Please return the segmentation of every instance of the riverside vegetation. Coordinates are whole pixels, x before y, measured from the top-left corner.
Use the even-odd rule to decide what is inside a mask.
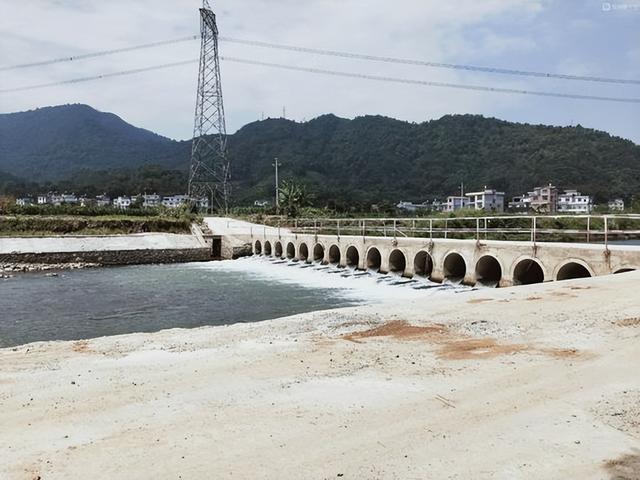
[[[59,235],[104,235],[146,233],[151,232],[176,233],[189,233],[191,224],[202,220],[198,215],[189,213],[184,209],[130,209],[125,214],[120,210],[109,207],[83,207],[67,205],[55,206],[32,206],[22,207],[0,203],[0,236],[36,236]]]

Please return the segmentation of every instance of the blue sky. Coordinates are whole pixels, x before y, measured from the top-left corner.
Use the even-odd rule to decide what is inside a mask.
[[[501,0],[477,1],[383,0],[213,0],[222,36],[415,59],[558,73],[640,79],[640,0],[612,3],[603,9],[603,1]],[[328,112],[347,117],[377,113],[418,123],[450,113],[473,113],[521,122],[592,127],[640,143],[640,104],[610,103],[463,91],[451,89],[383,83],[278,70],[223,62],[223,87],[229,132],[262,117],[281,117],[283,105],[290,119],[304,121]],[[181,37],[198,31],[198,0],[102,0],[0,0],[0,66]],[[116,113],[129,122],[173,138],[188,139],[192,133],[197,67],[193,64],[163,71],[23,92],[0,94],[0,112],[8,112],[66,103],[86,103],[98,109]],[[221,43],[222,55],[303,66],[413,79],[606,96],[640,98],[640,87],[520,77],[377,63],[308,55]],[[0,83],[4,88],[48,82],[197,58],[198,42],[188,42],[165,47],[33,69],[0,72]]]

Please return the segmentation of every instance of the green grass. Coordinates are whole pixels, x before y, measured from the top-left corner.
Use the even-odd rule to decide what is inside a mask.
[[[143,217],[122,215],[111,215],[90,217],[86,216],[52,216],[30,215],[0,216],[0,236],[37,236],[60,235],[103,235],[157,232],[170,233],[189,233],[191,224],[193,220],[191,217],[177,218],[158,216]]]

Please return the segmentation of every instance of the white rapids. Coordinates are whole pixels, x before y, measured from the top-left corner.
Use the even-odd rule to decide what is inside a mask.
[[[436,283],[422,277],[407,278],[391,273],[384,274],[369,270],[365,271],[342,267],[333,264],[325,265],[317,262],[311,263],[255,255],[235,260],[227,260],[194,265],[205,270],[240,271],[262,279],[266,279],[283,284],[292,284],[333,290],[335,295],[364,303],[379,303],[391,300],[405,299],[410,300],[424,298],[434,295],[454,294],[471,290],[470,287],[448,283]]]

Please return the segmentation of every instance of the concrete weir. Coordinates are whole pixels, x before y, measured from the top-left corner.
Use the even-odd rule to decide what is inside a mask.
[[[246,239],[252,243],[254,254],[286,258],[307,262],[311,261],[347,267],[393,273],[409,277],[417,276],[437,281],[461,282],[468,285],[505,286],[529,284],[618,273],[640,268],[640,246],[610,245],[606,248],[600,244],[542,242],[535,244],[531,242],[458,240],[454,239],[396,238],[372,236],[348,236],[301,234],[282,232],[273,229],[265,232],[248,234]]]

